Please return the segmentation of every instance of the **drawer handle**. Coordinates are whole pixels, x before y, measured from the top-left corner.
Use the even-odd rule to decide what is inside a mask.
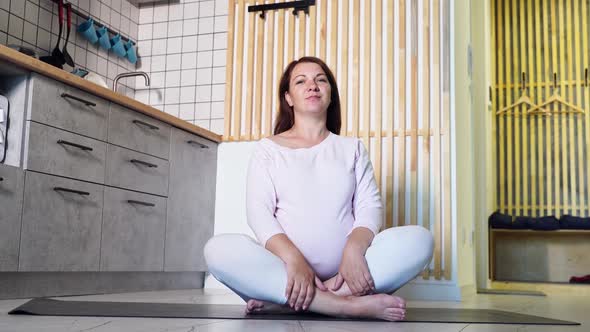
[[[0,177],[0,182],[4,181],[4,178],[2,177]]]
[[[96,105],[96,103],[82,99],[82,98],[71,95],[66,93],[62,93],[61,96],[63,98],[69,98],[80,102],[85,104],[87,106],[91,106],[95,107]]]
[[[192,145],[196,145],[201,148],[206,149],[210,148],[209,147],[209,146],[203,144],[192,140],[188,140],[190,141],[187,141],[187,143]]]
[[[62,140],[58,140],[57,143],[60,144],[72,146],[80,149],[86,151],[93,151],[93,148],[78,144]]]
[[[135,123],[133,124],[142,125],[149,128],[150,129],[155,130],[159,130],[159,127],[156,126],[139,120],[134,120],[131,122]]]
[[[130,160],[131,163],[135,163],[146,166],[151,168],[155,168],[159,167],[155,164],[154,164],[147,162],[135,159]]]
[[[146,202],[134,200],[128,200],[127,202],[130,204],[136,204],[145,206],[154,207],[155,207],[155,204],[153,203]]]
[[[91,193],[87,192],[76,190],[60,187],[54,187],[54,191],[58,191],[72,193],[81,195],[86,196],[91,195],[89,194]]]

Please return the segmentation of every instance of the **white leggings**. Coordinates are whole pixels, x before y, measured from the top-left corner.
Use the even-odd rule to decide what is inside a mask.
[[[287,300],[285,293],[287,282],[287,273],[285,264],[281,259],[263,247],[249,236],[241,234],[221,234],[210,239],[203,250],[209,271],[215,278],[238,294],[244,300],[254,299],[281,304],[285,304]],[[387,229],[376,235],[365,256],[378,293],[392,293],[417,276],[431,260],[434,246],[432,234],[424,228],[419,226],[402,226]]]

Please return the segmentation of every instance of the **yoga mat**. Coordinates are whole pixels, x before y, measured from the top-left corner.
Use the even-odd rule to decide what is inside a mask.
[[[269,320],[309,320],[332,321],[378,321],[365,319],[349,318],[338,318],[311,313],[258,314],[252,315],[245,315],[243,305],[182,304],[166,303],[109,302],[69,301],[47,299],[34,299],[13,310],[8,314],[20,315],[75,316],[141,317],[158,318],[187,318],[210,319],[246,319]],[[480,309],[413,308],[408,307],[405,322],[503,324],[558,325],[580,325],[579,323],[496,310]]]

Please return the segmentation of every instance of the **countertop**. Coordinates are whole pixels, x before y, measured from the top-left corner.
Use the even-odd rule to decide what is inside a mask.
[[[0,45],[0,61],[5,61],[27,70],[36,72],[43,75],[85,91],[138,112],[145,114],[181,129],[203,137],[218,143],[222,141],[222,136],[205,129],[189,123],[155,108],[137,101],[124,95],[120,94],[62,70],[29,56],[2,45]]]

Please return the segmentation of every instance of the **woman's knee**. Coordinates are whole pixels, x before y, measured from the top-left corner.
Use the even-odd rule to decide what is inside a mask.
[[[414,244],[414,248],[412,248],[412,252],[424,261],[424,264],[427,264],[432,258],[434,247],[434,239],[432,233],[427,229],[421,226],[412,225],[404,227],[408,227],[407,234],[411,242],[409,242]]]
[[[242,234],[221,234],[215,236],[208,240],[204,247],[204,257],[210,272],[214,273],[225,268],[224,266],[230,266],[234,263],[233,260],[237,258],[236,252],[241,252],[240,248],[253,240],[246,235]]]

